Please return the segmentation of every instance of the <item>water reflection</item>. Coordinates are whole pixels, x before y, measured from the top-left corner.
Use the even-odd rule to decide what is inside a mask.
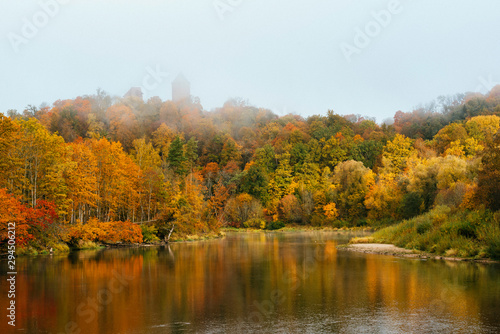
[[[51,256],[19,259],[17,265],[17,331],[31,333],[140,333],[220,332],[319,333],[336,333],[479,332],[499,332],[500,269],[498,265],[487,265],[406,259],[337,251],[336,245],[348,241],[349,235],[330,232],[308,232],[304,233],[231,233],[225,239],[205,242],[173,244],[169,247],[122,249],[74,252],[66,256]],[[2,275],[0,305],[7,304],[7,283]],[[11,333],[5,320],[0,323],[0,333]],[[0,261],[2,273],[6,272],[6,261]]]

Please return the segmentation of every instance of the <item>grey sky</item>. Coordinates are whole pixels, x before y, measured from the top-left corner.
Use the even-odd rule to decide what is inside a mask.
[[[398,5],[391,1],[259,0],[62,0],[53,16],[45,15],[40,3],[49,3],[57,0],[26,1],[0,0],[1,19],[0,24],[0,113],[12,108],[21,111],[29,104],[37,105],[94,93],[98,87],[113,95],[123,95],[132,86],[141,86],[149,71],[160,69],[159,83],[151,79],[144,97],[159,96],[164,100],[171,98],[171,82],[180,70],[190,80],[192,94],[199,97],[206,110],[221,106],[230,97],[247,98],[252,105],[269,108],[280,114],[294,112],[302,115],[323,114],[330,108],[341,114],[363,114],[382,120],[393,115],[398,110],[408,111],[418,104],[430,101],[440,95],[479,90],[484,92],[500,80],[500,2],[493,0],[470,1],[400,0]],[[37,19],[40,29],[17,45],[18,53],[12,45],[13,36],[25,37],[22,30],[26,20],[31,23]],[[370,31],[369,43],[355,41],[357,28]],[[390,18],[382,15],[378,24],[372,13],[397,8]],[[341,48],[347,44],[358,49],[347,58]]]

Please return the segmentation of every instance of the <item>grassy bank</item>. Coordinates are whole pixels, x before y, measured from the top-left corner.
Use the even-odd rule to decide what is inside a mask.
[[[184,242],[199,241],[215,239],[221,238],[225,235],[223,231],[216,232],[212,231],[210,232],[198,234],[179,234],[174,237],[170,238],[170,242]]]
[[[421,251],[441,256],[479,259],[483,258],[500,259],[500,212],[493,213],[487,210],[465,211],[453,210],[445,206],[439,206],[425,214],[375,232],[372,236],[365,238],[352,239],[352,243],[388,243],[399,247]]]
[[[60,229],[58,233],[47,233],[41,238],[34,239],[20,245],[16,245],[15,250],[8,251],[7,247],[7,243],[0,245],[0,257],[8,256],[9,253],[18,256],[30,256],[54,254],[55,255],[68,253],[73,250],[96,250],[108,247],[132,247],[158,245],[165,244],[165,232],[168,236],[169,229],[160,230],[152,225],[135,225],[131,223],[114,224],[106,223],[100,223],[95,221],[84,225],[80,224]],[[195,232],[179,231],[174,231],[170,238],[169,242],[181,242],[198,241],[221,238],[225,235],[223,231],[213,231],[211,230]]]

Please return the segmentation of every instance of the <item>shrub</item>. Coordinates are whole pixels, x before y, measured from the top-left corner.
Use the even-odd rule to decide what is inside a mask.
[[[92,219],[86,224],[77,224],[69,227],[68,235],[69,243],[72,245],[77,245],[80,240],[85,241],[102,242],[115,243],[119,242],[132,243],[139,243],[143,241],[141,229],[139,226],[130,222],[123,222],[119,221],[113,222],[98,222],[97,219]]]
[[[266,229],[266,222],[262,219],[257,218],[253,218],[253,219],[248,220],[242,224],[246,228]]]
[[[436,198],[436,205],[444,205],[452,207],[458,207],[462,203],[467,191],[467,186],[464,182],[459,182],[449,188],[444,189],[440,190]]]
[[[286,226],[285,225],[283,222],[279,221],[274,221],[267,224],[267,230],[277,230],[282,228]]]
[[[316,227],[323,226],[325,221],[325,218],[321,216],[317,215],[319,214],[314,214],[311,219],[311,225]]]
[[[417,224],[416,230],[418,234],[423,234],[430,230],[432,227],[433,226],[431,222],[429,221],[425,221]]]
[[[150,226],[142,224],[144,225],[141,225],[141,230],[143,238],[143,242],[148,243],[152,243],[157,242],[161,239],[158,238],[158,229],[153,225]]]
[[[401,205],[401,208],[400,208],[403,218],[407,219],[411,218],[420,214],[422,205],[423,203],[423,199],[419,192],[411,192],[404,195]]]
[[[451,212],[451,209],[447,206],[437,206],[429,212],[429,216],[432,220],[434,225],[438,225],[443,223],[448,220]]]
[[[477,235],[475,227],[472,222],[468,221],[463,221],[459,223],[458,223],[456,227],[457,233],[459,235],[468,238],[477,238]]]
[[[76,247],[77,248],[83,250],[94,249],[98,249],[102,247],[98,244],[92,241],[86,240],[87,241],[81,240],[77,242]]]
[[[489,241],[488,244],[486,251],[489,257],[496,260],[500,260],[500,236],[496,236],[496,237]]]
[[[65,253],[70,251],[70,250],[67,244],[59,242],[49,242],[47,245],[48,249],[52,248],[54,253],[58,254],[59,253]]]
[[[363,218],[361,218],[356,221],[355,225],[359,227],[364,227],[368,225],[368,223],[367,219]]]
[[[32,256],[38,255],[38,251],[34,248],[30,246],[26,246],[28,247],[22,247],[16,248],[16,254],[19,255],[34,255]]]
[[[245,221],[255,218],[262,218],[262,207],[259,201],[254,198],[248,194],[241,194],[228,200],[225,207],[224,212],[226,219],[229,223],[229,225],[236,227],[241,227]]]

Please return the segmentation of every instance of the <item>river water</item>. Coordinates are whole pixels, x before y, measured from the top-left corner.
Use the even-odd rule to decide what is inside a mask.
[[[0,260],[1,293],[0,302],[2,310],[0,333],[235,333],[255,332],[260,333],[500,333],[500,266],[496,264],[482,264],[413,259],[338,251],[336,246],[349,240],[352,234],[332,232],[263,233],[228,233],[225,239],[188,243],[175,243],[167,247],[132,248],[74,252],[63,256],[45,256],[18,258],[16,284],[16,328],[7,325],[7,263],[5,259]]]

